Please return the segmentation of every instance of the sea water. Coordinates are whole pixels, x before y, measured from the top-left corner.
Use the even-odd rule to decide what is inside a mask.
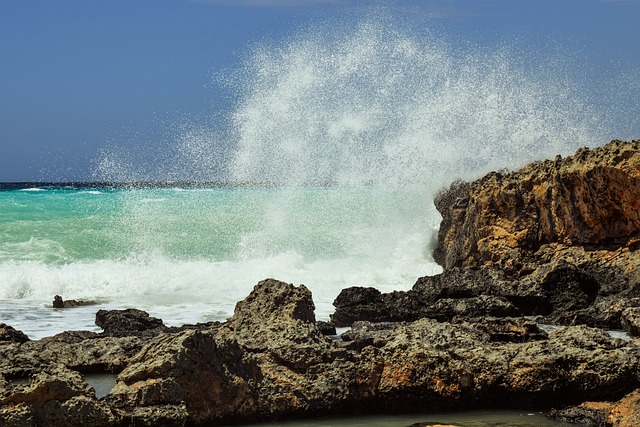
[[[582,145],[600,145],[627,129],[622,123],[630,116],[595,105],[585,80],[575,72],[566,52],[536,53],[505,44],[492,48],[454,42],[427,28],[426,24],[375,12],[345,23],[323,22],[278,41],[260,43],[244,55],[238,68],[216,73],[215,80],[231,92],[231,106],[207,123],[179,123],[165,144],[106,143],[94,160],[94,179],[107,185],[7,186],[0,193],[0,319],[35,338],[69,329],[95,329],[92,319],[97,308],[141,308],[171,325],[224,319],[231,315],[235,303],[246,296],[258,281],[269,277],[307,286],[313,293],[319,319],[328,319],[334,297],[347,286],[372,286],[384,291],[410,288],[418,277],[442,271],[431,259],[441,217],[432,204],[434,195],[457,179],[472,179],[496,168],[518,168],[527,162],[570,153]],[[95,300],[98,305],[57,312],[49,306],[56,293],[66,299]]]
[[[339,186],[271,187],[218,187],[118,188],[82,186],[25,186],[0,193],[0,319],[35,338],[69,329],[94,329],[94,313],[100,308],[138,307],[172,325],[225,319],[232,314],[235,303],[245,297],[259,280],[272,277],[295,284],[304,284],[312,290],[319,319],[328,320],[332,301],[342,288],[357,285],[376,286],[385,291],[410,288],[418,276],[440,272],[430,255],[439,218],[430,201],[408,203],[421,195],[405,190]],[[96,301],[95,306],[56,310],[51,307],[54,294],[69,299]]]

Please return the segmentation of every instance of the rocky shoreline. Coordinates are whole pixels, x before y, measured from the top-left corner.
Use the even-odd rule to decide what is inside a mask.
[[[530,164],[518,172],[494,172],[472,183],[457,182],[436,197],[436,206],[443,218],[434,257],[444,268],[443,274],[418,279],[410,291],[383,294],[373,288],[354,287],[343,290],[334,303],[333,325],[351,328],[340,336],[332,336],[332,326],[316,322],[311,292],[303,285],[297,286],[270,279],[259,282],[226,322],[171,327],[139,310],[97,311],[96,323],[104,332],[71,331],[34,341],[7,325],[0,324],[0,426],[37,426],[222,425],[265,420],[315,416],[505,408],[549,410],[554,418],[583,425],[621,427],[640,425],[640,339],[640,237],[640,141],[613,141],[602,148],[579,150],[574,156]],[[118,374],[115,388],[99,398],[84,376],[98,373]],[[613,338],[606,329],[625,329],[631,339]],[[539,324],[559,325],[553,332],[545,332]]]

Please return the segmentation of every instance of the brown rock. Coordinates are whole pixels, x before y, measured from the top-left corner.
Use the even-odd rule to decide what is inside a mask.
[[[559,410],[551,410],[549,416],[552,418],[562,422],[593,427],[606,427],[606,419],[612,405],[610,402],[585,402],[577,406],[573,406]]]
[[[239,345],[250,351],[268,352],[282,362],[298,368],[304,368],[311,364],[316,364],[322,361],[323,355],[328,349],[328,342],[317,327],[314,312],[315,308],[310,291],[303,284],[298,287],[272,279],[267,279],[258,283],[248,297],[237,304],[228,326],[233,330]]]
[[[52,307],[60,309],[65,308],[78,307],[92,305],[96,305],[97,303],[96,301],[92,301],[76,300],[72,299],[68,300],[63,300],[61,296],[55,295],[53,300]]]
[[[613,141],[603,147],[578,150],[574,156],[531,164],[516,172],[494,172],[472,183],[456,183],[436,197],[436,206],[443,216],[434,257],[445,269],[443,277],[458,269],[483,278],[482,272],[502,271],[502,277],[494,274],[481,282],[486,290],[483,294],[505,297],[525,315],[544,315],[546,322],[570,325],[584,324],[615,329],[622,328],[623,310],[639,304],[630,302],[640,297],[640,209],[640,141]],[[626,316],[626,327],[631,328],[631,317]]]
[[[616,427],[635,427],[640,426],[640,389],[629,394],[617,402],[614,403],[611,408],[607,417],[607,426]]]
[[[621,315],[621,322],[624,329],[629,335],[636,336],[640,336],[640,307],[631,307],[624,310]]]
[[[80,374],[59,366],[49,371],[41,371],[29,378],[15,379],[7,382],[0,393],[0,425],[73,426],[112,426],[115,422],[115,416],[111,409],[104,403],[97,400]]]
[[[550,416],[560,421],[596,427],[636,427],[640,425],[640,389],[637,389],[615,402],[585,402],[577,406],[568,407],[561,410],[551,410]]]
[[[495,342],[507,342],[522,343],[530,341],[544,340],[548,338],[547,333],[541,330],[534,321],[524,318],[507,318],[485,317],[474,319],[462,319],[462,323],[466,322],[469,327],[479,330],[488,335],[490,341]],[[460,321],[460,319],[455,319],[455,321]]]
[[[19,331],[10,326],[0,322],[0,345],[15,343],[23,343],[29,341],[28,336],[21,331]]]
[[[491,173],[474,183],[457,183],[436,198],[436,206],[443,217],[439,233],[439,243],[433,257],[444,267],[479,267],[491,262],[512,270],[519,270],[527,254],[537,251],[541,246],[554,243],[575,246],[618,248],[628,245],[630,250],[640,234],[640,141],[613,141],[604,147],[593,149],[581,149],[572,157],[530,164],[518,172]]]
[[[343,342],[322,336],[316,324],[310,290],[270,279],[260,282],[246,299],[238,303],[233,317],[222,325],[159,334],[154,337],[108,337],[90,332],[68,332],[48,339],[0,347],[0,423],[20,425],[80,425],[80,418],[88,420],[85,425],[162,425],[213,425],[321,415],[390,413],[421,409],[436,411],[487,408],[529,407],[541,409],[555,405],[571,405],[587,400],[618,399],[640,386],[640,342],[616,340],[601,330],[580,326],[565,327],[545,336],[527,319],[493,318],[459,318],[453,323],[424,318],[413,322],[391,323],[357,322]],[[102,342],[120,347],[112,357],[125,357],[115,388],[99,400],[78,371],[104,370],[109,362],[103,355],[90,352]],[[122,347],[132,340],[145,345],[130,357]],[[88,355],[72,355],[81,349]]]
[[[87,372],[120,372],[131,358],[141,349],[144,344],[143,340],[137,337],[109,337],[99,338],[99,335],[88,331],[63,332],[55,336],[21,344],[19,348],[12,346],[0,346],[0,373],[15,376],[30,375],[38,372],[48,366],[59,364],[78,371]]]
[[[167,330],[163,323],[162,319],[151,317],[147,312],[136,309],[126,309],[124,310],[99,310],[96,314],[95,324],[103,329],[103,335],[108,336],[122,337],[127,336],[138,336],[151,337]]]

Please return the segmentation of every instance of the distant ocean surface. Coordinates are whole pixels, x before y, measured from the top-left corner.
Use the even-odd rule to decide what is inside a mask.
[[[331,302],[342,288],[350,286],[375,286],[385,291],[410,288],[419,276],[436,273],[441,270],[431,259],[431,247],[440,218],[430,202],[415,203],[417,195],[408,190],[385,190],[369,187],[317,186],[277,188],[273,187],[177,186],[136,188],[86,184],[65,185],[5,184],[0,188],[0,321],[22,330],[33,339],[71,329],[95,329],[94,314],[100,308],[140,308],[172,325],[225,319],[232,314],[236,302],[244,298],[258,281],[270,277],[309,287],[313,292],[318,318],[327,320],[332,310]],[[59,310],[50,307],[55,294],[67,299],[95,300],[99,305]]]

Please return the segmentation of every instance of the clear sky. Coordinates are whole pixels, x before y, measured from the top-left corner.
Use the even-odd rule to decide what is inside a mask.
[[[356,20],[378,8],[399,17],[406,16],[428,28],[434,28],[454,43],[468,43],[489,48],[517,40],[518,45],[536,50],[555,49],[575,55],[602,82],[624,73],[627,79],[624,102],[638,102],[639,85],[635,79],[640,68],[640,0],[443,0],[366,2],[347,0],[0,0],[0,181],[69,180],[91,179],[96,159],[104,146],[122,145],[151,147],[160,140],[170,145],[183,122],[205,123],[213,117],[224,118],[234,106],[237,94],[216,82],[221,73],[233,74],[257,45],[269,48],[319,22]],[[610,136],[640,138],[640,126],[636,120],[624,134]],[[627,108],[629,115],[638,114],[637,105]]]

